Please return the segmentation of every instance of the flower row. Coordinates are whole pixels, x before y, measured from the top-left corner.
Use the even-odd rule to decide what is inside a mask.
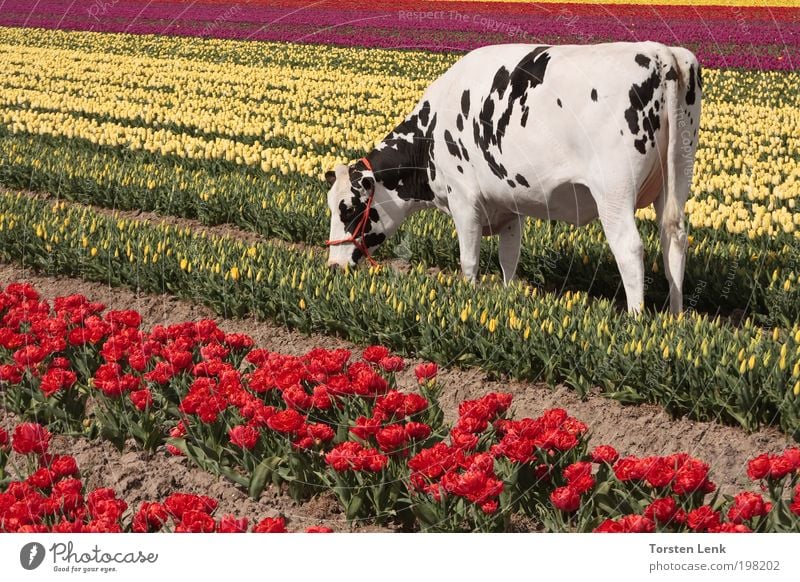
[[[400,390],[397,373],[407,364],[382,346],[370,346],[356,362],[349,351],[315,349],[302,356],[288,356],[255,347],[248,335],[223,333],[212,320],[141,330],[141,316],[133,311],[110,311],[80,295],[56,298],[51,306],[30,285],[10,284],[0,295],[3,346],[0,355],[12,363],[1,365],[4,400],[18,415],[53,418],[52,426],[64,426],[56,413],[90,396],[96,403],[86,424],[112,440],[131,438],[150,448],[159,448],[168,429],[167,450],[247,488],[255,499],[270,482],[301,501],[328,490],[338,498],[349,521],[369,519],[432,531],[506,531],[519,516],[533,519],[538,530],[563,531],[795,531],[800,525],[800,449],[791,448],[778,455],[761,455],[749,461],[748,476],[761,484],[768,498],[748,490],[720,500],[706,464],[685,453],[653,457],[622,457],[609,445],[587,449],[588,426],[560,409],[547,410],[540,418],[511,418],[512,395],[494,392],[459,404],[455,424],[446,426],[436,397],[441,390],[435,364],[420,364],[415,370],[418,392]],[[85,504],[76,495],[81,489],[74,460],[46,455],[50,432],[30,422],[16,427],[10,445],[17,454],[39,456],[27,478],[0,497],[0,523],[9,531],[27,527],[114,532],[126,507],[108,490],[90,493]],[[203,497],[173,495],[162,504],[144,504],[132,519],[134,531],[158,531],[170,516],[176,531],[246,530],[248,524],[227,515],[217,523],[210,515],[216,504]],[[0,431],[0,466],[6,466],[9,436]]]
[[[465,51],[485,45],[511,42],[579,44],[650,39],[670,44],[691,44],[703,62],[715,66],[791,70],[798,54],[798,27],[790,9],[764,7],[736,8],[722,6],[694,7],[690,19],[679,6],[582,6],[570,3],[547,8],[479,2],[426,2],[423,8],[411,2],[391,3],[353,1],[333,4],[320,2],[311,7],[291,2],[238,5],[229,1],[214,4],[200,3],[189,6],[175,0],[151,5],[140,0],[124,0],[85,9],[62,5],[56,0],[45,0],[32,7],[21,0],[13,0],[6,5],[0,23],[4,25],[119,32],[316,43],[346,46],[396,48],[421,48],[434,51]],[[734,0],[736,5],[752,6],[752,0]],[[780,4],[782,0],[773,0],[768,4]]]
[[[413,106],[430,80],[397,75],[382,77],[379,83],[373,75],[354,71],[316,70],[302,67],[285,57],[262,67],[226,64],[199,60],[167,65],[164,58],[112,55],[25,45],[7,48],[0,55],[0,60],[10,73],[1,98],[7,124],[44,125],[48,118],[20,117],[16,109],[21,107],[41,112],[66,114],[74,126],[59,130],[95,141],[100,138],[143,142],[142,145],[209,136],[203,143],[207,149],[216,144],[220,151],[189,150],[178,155],[203,159],[224,158],[228,150],[249,146],[253,153],[238,160],[239,164],[258,165],[268,151],[264,143],[287,141],[300,147],[309,146],[323,154],[339,149],[349,154],[374,144],[375,138],[386,134]],[[305,173],[316,176],[330,160],[322,154]],[[46,78],[49,86],[45,91],[35,78]],[[125,135],[124,130],[140,130],[141,135]],[[168,135],[155,133],[163,128],[174,130]],[[88,87],[92,92],[92,101],[84,99]],[[213,138],[227,138],[227,143],[218,143]],[[175,99],[185,104],[175,108]]]
[[[135,511],[111,488],[98,488],[88,491],[81,477],[76,459],[68,455],[59,455],[49,452],[51,432],[39,423],[22,423],[16,425],[10,434],[0,426],[0,533],[113,533],[126,532],[143,533],[154,532],[199,533],[283,533],[287,532],[285,517],[267,517],[251,525],[247,517],[239,518],[230,514],[214,517],[219,502],[209,496],[175,492],[161,502],[142,502]],[[325,526],[312,526],[305,531],[324,533],[333,531]]]

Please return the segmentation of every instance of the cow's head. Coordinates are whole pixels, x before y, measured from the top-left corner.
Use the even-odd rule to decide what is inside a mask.
[[[328,265],[332,267],[354,266],[363,258],[365,249],[371,254],[396,229],[382,204],[381,187],[377,187],[373,172],[365,167],[362,161],[351,166],[339,165],[332,171],[326,172],[325,177],[330,187],[328,195],[328,205],[331,212],[331,222],[329,236],[329,254]]]

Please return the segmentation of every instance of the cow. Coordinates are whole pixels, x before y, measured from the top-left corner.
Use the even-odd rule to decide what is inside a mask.
[[[564,221],[581,227],[598,217],[621,274],[629,313],[642,310],[644,291],[643,245],[634,220],[635,209],[654,205],[659,225],[664,267],[669,286],[671,313],[682,311],[682,287],[687,241],[683,210],[689,194],[700,123],[702,81],[699,63],[690,51],[653,42],[549,46],[518,44],[487,46],[466,54],[429,86],[411,113],[367,155],[349,166],[342,164],[325,173],[331,215],[328,264],[332,267],[357,264],[394,233],[405,218],[419,210],[435,207],[451,215],[457,232],[462,273],[469,279],[477,278],[481,236],[499,235],[499,260],[506,285],[514,277],[520,254],[522,226],[525,216]]]

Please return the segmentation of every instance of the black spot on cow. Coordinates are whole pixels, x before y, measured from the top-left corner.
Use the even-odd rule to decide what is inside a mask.
[[[461,165],[457,165],[457,170],[458,172],[463,174],[464,173],[463,169]]]
[[[427,157],[427,164],[426,164],[428,173],[429,181],[432,181],[436,179],[436,168],[434,158],[434,151],[433,130],[436,124],[436,116],[434,115],[428,128],[425,134],[427,149],[423,158]]]
[[[346,232],[353,234],[361,221],[366,210],[366,206],[367,200],[361,198],[361,192],[357,187],[350,190],[354,193],[349,202],[341,200],[339,204],[339,217],[344,226]],[[373,223],[377,222],[380,218],[379,214],[376,208],[370,208],[369,218],[366,223],[363,232],[367,233],[371,231]]]
[[[369,248],[373,248],[378,246],[386,240],[385,234],[381,233],[371,233],[363,237],[364,244]],[[362,258],[363,254],[358,248],[355,248],[351,256],[351,260],[356,264]]]
[[[365,236],[363,240],[367,247],[371,248],[379,245],[386,240],[386,235],[383,233],[370,233]]]
[[[500,164],[496,160],[489,150],[489,146],[494,143],[496,144],[496,137],[494,131],[493,119],[494,111],[494,94],[499,94],[499,89],[494,88],[499,79],[507,78],[507,75],[500,75],[500,71],[497,72],[490,95],[485,100],[477,119],[473,119],[473,136],[476,144],[482,152],[487,163],[494,174],[501,178],[507,174],[506,169]],[[505,86],[501,89],[505,93]]]
[[[512,188],[514,188],[516,187],[516,183],[513,180],[509,179],[507,181],[508,185]]]
[[[658,100],[656,100],[653,106],[655,111],[658,112],[660,107],[660,101]]]
[[[674,81],[678,79],[678,76],[675,68],[671,66],[665,76],[665,79],[669,81]]]
[[[495,105],[491,94],[485,101],[477,119],[473,124],[476,135],[476,142],[480,141],[481,145],[488,146],[494,138],[492,117],[493,119]]]
[[[463,117],[460,113],[457,116],[456,120],[456,124],[458,131],[463,131],[464,128]]]
[[[470,105],[470,94],[469,90],[465,90],[462,94],[461,99],[461,112],[464,117],[467,118],[469,113]]]
[[[658,58],[656,58],[655,66],[651,67],[651,74],[640,84],[633,84],[629,91],[630,106],[626,110],[624,116],[630,131],[635,137],[634,146],[640,153],[644,154],[646,150],[645,146],[648,140],[655,145],[655,133],[660,127],[660,118],[655,112],[653,103],[656,89],[661,85],[661,66]],[[640,136],[640,128],[644,133]]]
[[[445,130],[444,134],[444,138],[446,146],[450,155],[458,158],[459,160],[462,159],[461,152],[449,130]]]
[[[490,93],[497,93],[499,99],[502,100],[511,78],[511,73],[503,66],[495,73]]]
[[[625,118],[628,124],[629,129],[631,133],[635,135],[639,133],[639,128],[638,113],[635,108],[631,107],[625,111]]]
[[[638,54],[635,56],[635,60],[637,64],[644,68],[649,68],[651,62],[650,58],[643,54]]]
[[[364,203],[363,205],[357,195],[354,198],[355,204],[349,204],[344,200],[339,201],[339,217],[346,231],[352,234],[357,226],[357,219],[364,211],[366,207]]]
[[[502,151],[502,138],[510,120],[515,102],[519,101],[524,118],[529,110],[527,103],[527,90],[535,88],[543,82],[550,56],[546,51],[551,47],[537,47],[527,55],[518,63],[510,77],[511,88],[506,109],[498,121],[496,132],[498,150]]]
[[[468,162],[469,160],[469,156],[468,152],[461,139],[459,139],[458,143],[460,147],[462,156],[463,156],[464,160]]]
[[[515,177],[516,181],[522,186],[525,187],[529,187],[529,184],[525,177],[518,173]]]
[[[430,102],[425,101],[417,113],[409,116],[395,128],[383,142],[386,146],[369,154],[369,159],[374,171],[375,178],[390,190],[396,191],[398,196],[404,200],[431,201],[434,196],[429,182],[436,179],[436,168],[433,149],[433,133],[437,123],[437,114],[431,112]]]
[[[450,185],[447,185],[447,192],[450,193],[452,192],[452,189]]]
[[[364,164],[362,160],[358,160],[354,165],[349,167],[348,170],[349,178],[351,182],[351,189],[354,193],[358,193],[358,187],[356,186],[360,181],[364,171],[366,170],[366,166]]]
[[[593,88],[591,92],[590,96],[592,100],[593,101],[597,102],[598,98],[598,96],[597,92],[595,88]]]
[[[502,154],[502,141],[515,105],[518,101],[521,109],[521,124],[524,128],[530,111],[527,102],[527,91],[541,85],[551,56],[546,52],[549,46],[537,47],[522,59],[510,74],[504,66],[500,68],[495,75],[489,95],[484,101],[478,119],[473,121],[474,139],[491,170],[499,178],[505,178],[508,173],[504,166],[497,161],[490,150],[490,146],[495,146]],[[494,126],[495,101],[501,106],[507,90],[508,96],[504,110]]]
[[[624,135],[624,134],[623,130],[620,130],[620,135]]]
[[[419,121],[423,126],[427,126],[429,121],[430,109],[430,103],[426,100],[423,105],[418,114]]]
[[[654,108],[651,108],[643,118],[642,121],[642,127],[653,147],[655,146],[655,133],[660,127],[660,117],[655,112]]]
[[[526,127],[527,122],[529,113],[529,109],[527,107],[524,111],[522,116],[520,122],[521,127]]]
[[[702,80],[701,67],[698,63],[697,70],[697,82],[698,86],[702,92]]]
[[[557,105],[561,108],[563,108],[562,102],[561,102],[560,98],[557,98]]]
[[[695,76],[694,65],[690,65],[689,72],[689,79],[686,96],[686,103],[689,105],[694,105],[696,97],[695,88]]]

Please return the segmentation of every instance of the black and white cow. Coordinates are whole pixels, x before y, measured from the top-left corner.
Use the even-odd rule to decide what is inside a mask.
[[[695,56],[686,49],[647,42],[573,46],[541,46],[517,44],[482,47],[464,56],[428,88],[411,114],[366,156],[351,166],[341,165],[326,173],[331,220],[329,266],[353,265],[392,235],[407,216],[423,208],[435,207],[452,215],[458,235],[461,267],[466,278],[477,277],[481,235],[499,234],[499,259],[506,283],[513,278],[519,260],[522,217],[531,216],[583,225],[599,217],[622,276],[629,312],[641,310],[644,280],[643,247],[634,219],[634,210],[654,204],[660,225],[665,270],[670,286],[671,312],[680,312],[686,243],[684,208],[689,193],[700,122],[701,83],[700,68]]]

